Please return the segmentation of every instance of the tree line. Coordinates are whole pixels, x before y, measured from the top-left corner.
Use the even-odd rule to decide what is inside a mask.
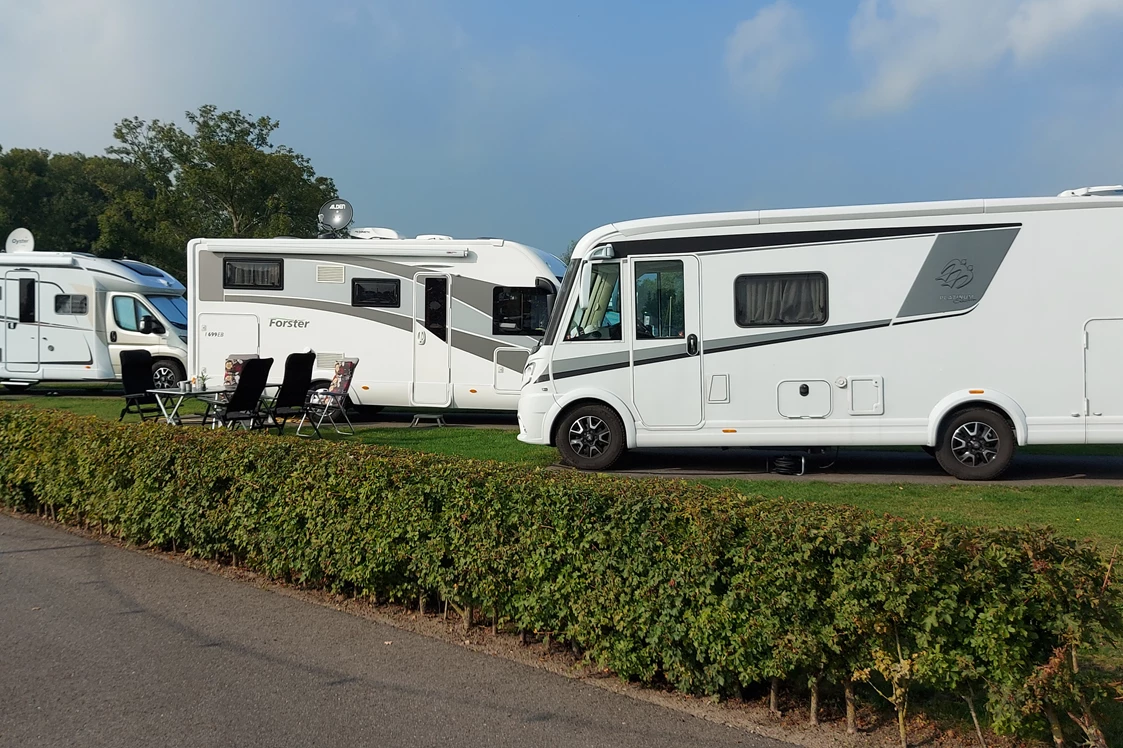
[[[239,111],[220,111],[211,104],[186,113],[187,128],[158,120],[124,119],[114,127],[114,144],[102,155],[88,156],[81,153],[54,153],[41,149],[0,149],[0,240],[16,227],[30,228],[36,238],[36,249],[88,253],[111,258],[131,258],[154,264],[184,279],[186,242],[197,237],[316,237],[318,208],[337,194],[333,180],[316,174],[309,159],[291,148],[270,142],[280,123],[266,116],[254,118]]]

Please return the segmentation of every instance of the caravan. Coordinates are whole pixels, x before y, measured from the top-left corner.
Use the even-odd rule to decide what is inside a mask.
[[[1123,443],[1123,214],[1123,187],[1073,189],[1055,198],[986,200],[698,215],[629,221],[591,231],[578,243],[542,345],[528,360],[519,407],[520,440],[535,444],[555,444],[567,462],[585,469],[604,469],[633,447],[826,447],[856,445],[916,445],[933,453],[947,472],[962,479],[994,479],[1005,470],[1020,445]]]
[[[316,351],[315,387],[328,383],[339,359],[359,358],[349,396],[354,405],[376,408],[384,406],[516,410],[525,360],[544,330],[564,265],[552,255],[503,239],[456,240],[435,234],[403,239],[390,229],[352,229],[351,238],[196,239],[187,247],[190,320],[195,331],[189,350],[190,373],[216,377],[230,355],[268,356],[282,362],[293,351]]]
[[[100,258],[88,254],[35,251],[30,231],[15,229],[0,256],[0,318],[4,324],[0,339],[0,380],[8,390],[19,391],[39,381],[95,381],[120,379],[120,351],[132,349],[147,349],[153,356],[152,378],[154,387],[169,387],[184,379],[188,336],[184,286],[164,271],[141,262]]]

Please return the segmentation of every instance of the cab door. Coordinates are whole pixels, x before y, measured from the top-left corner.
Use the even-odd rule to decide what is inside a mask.
[[[13,270],[5,273],[4,294],[6,301],[6,313],[4,321],[4,358],[7,371],[12,374],[21,373],[32,374],[38,372],[40,368],[39,283],[38,273],[26,270]]]
[[[143,333],[139,330],[141,317],[148,316],[157,319],[148,306],[130,294],[110,294],[106,309],[106,329],[108,334],[110,355],[115,377],[121,377],[120,353],[125,350],[145,349],[150,350],[161,343],[161,333],[157,332]],[[163,330],[161,325],[157,330]]]
[[[686,429],[699,427],[703,420],[702,391],[702,342],[700,318],[699,265],[695,256],[633,258],[634,334],[632,348],[633,401],[644,427],[660,429]]]

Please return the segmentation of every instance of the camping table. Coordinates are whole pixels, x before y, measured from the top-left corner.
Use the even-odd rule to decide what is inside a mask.
[[[205,397],[232,393],[235,388],[222,386],[203,390],[182,391],[178,388],[162,388],[146,390],[151,394],[155,395],[157,402],[162,414],[169,425],[181,425],[182,421],[177,414],[184,401],[191,398],[199,399]],[[279,383],[266,383],[266,389],[281,387]]]

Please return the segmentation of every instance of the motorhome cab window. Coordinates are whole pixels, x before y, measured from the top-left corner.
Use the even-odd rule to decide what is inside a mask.
[[[144,316],[154,316],[145,306],[131,297],[123,296],[115,296],[113,300],[113,307],[114,319],[118,327],[122,330],[135,332],[139,331],[139,319]]]
[[[283,290],[283,260],[279,259],[252,260],[244,259],[225,259],[223,263],[223,289],[252,289]]]
[[[636,336],[641,339],[674,338],[683,337],[685,332],[684,279],[684,269],[682,260],[652,262],[637,262],[635,268],[636,320]]]
[[[359,307],[385,307],[396,308],[400,307],[400,279],[352,279],[352,306]]]
[[[548,321],[549,313],[547,292],[539,288],[523,288],[495,287],[493,297],[493,335],[525,335],[537,337],[543,335]]]
[[[736,278],[734,286],[736,323],[741,327],[821,325],[827,321],[828,308],[827,279],[824,273],[791,273],[783,274],[743,275]]]
[[[613,262],[592,264],[592,280],[588,308],[582,308],[579,301],[572,316],[565,339],[571,341],[608,340],[622,340],[620,317],[620,264]]]
[[[54,304],[55,313],[61,315],[86,315],[88,311],[88,297],[84,295],[55,295]]]

